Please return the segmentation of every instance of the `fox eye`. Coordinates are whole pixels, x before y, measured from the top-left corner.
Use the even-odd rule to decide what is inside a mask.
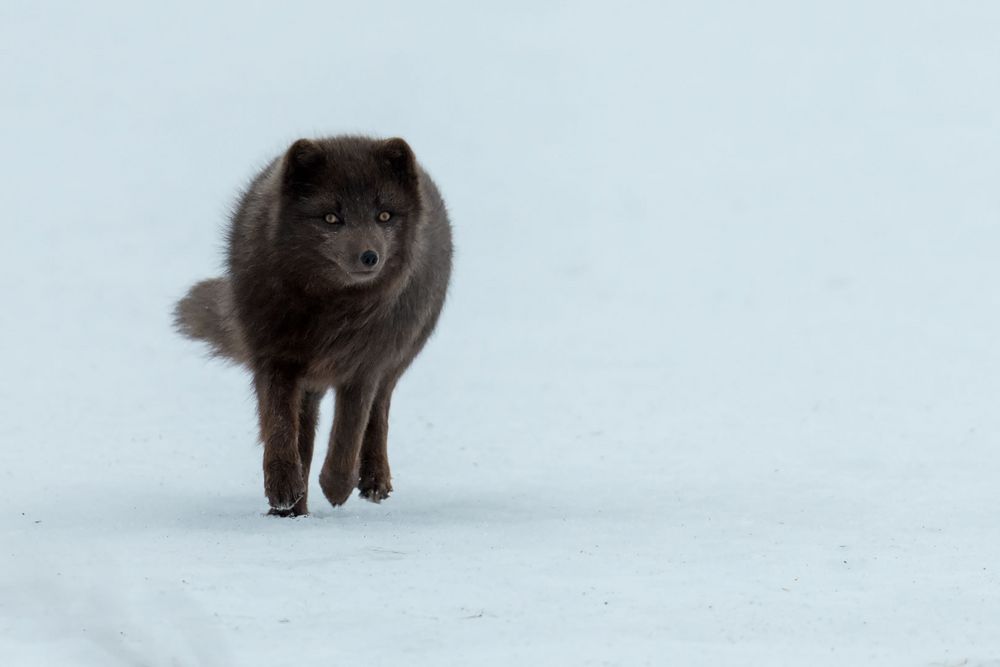
[[[378,214],[378,220],[382,222],[388,222],[391,218],[391,214],[387,211],[383,211]]]
[[[333,224],[339,223],[340,221],[339,217],[333,213],[329,213],[324,216],[324,220],[328,223]]]

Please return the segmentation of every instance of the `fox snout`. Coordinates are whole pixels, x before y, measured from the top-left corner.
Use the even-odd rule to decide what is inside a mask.
[[[381,243],[374,239],[359,239],[360,242],[345,244],[328,255],[345,275],[348,282],[367,282],[380,274],[387,258],[387,248]]]
[[[378,274],[381,268],[382,256],[380,252],[374,248],[362,246],[362,250],[349,253],[341,265],[350,275],[356,278],[364,279],[373,277]]]

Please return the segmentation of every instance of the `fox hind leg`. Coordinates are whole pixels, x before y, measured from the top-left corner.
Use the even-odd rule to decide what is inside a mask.
[[[388,419],[392,393],[395,385],[395,380],[380,387],[375,397],[363,439],[360,460],[359,488],[361,497],[373,502],[378,503],[387,498],[392,491],[391,476],[387,452]]]

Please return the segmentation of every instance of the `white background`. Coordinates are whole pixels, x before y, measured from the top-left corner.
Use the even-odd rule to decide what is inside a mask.
[[[1000,665],[1000,457],[1000,303],[1000,6],[992,2],[384,3],[47,3],[6,0],[0,9],[0,313],[0,661],[5,665],[861,665]],[[351,131],[407,138],[451,205],[457,248],[453,289],[437,334],[396,391],[389,441],[396,493],[380,507],[354,497],[341,509],[328,507],[313,480],[313,516],[296,520],[266,518],[249,378],[171,332],[171,304],[196,280],[219,274],[226,213],[248,177],[296,138]],[[324,445],[333,407],[327,399],[318,441]]]

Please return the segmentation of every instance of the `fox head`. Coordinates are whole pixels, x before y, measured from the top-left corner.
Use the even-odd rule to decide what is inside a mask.
[[[421,210],[418,168],[413,152],[404,140],[397,138],[379,141],[359,137],[334,141],[301,139],[292,144],[280,161],[281,200],[274,243],[284,262],[295,262],[295,272],[312,285],[362,289],[376,285],[405,269],[409,256],[409,248]]]

